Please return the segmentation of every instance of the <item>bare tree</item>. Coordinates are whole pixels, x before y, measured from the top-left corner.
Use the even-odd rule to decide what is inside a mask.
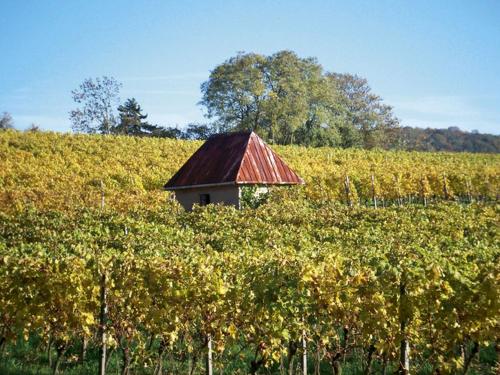
[[[0,130],[10,129],[13,128],[14,123],[11,115],[7,112],[3,112],[2,116],[0,118]]]
[[[72,91],[73,100],[82,106],[70,112],[70,119],[72,123],[72,129],[77,132],[96,133],[107,134],[111,133],[116,123],[115,109],[119,102],[119,91],[122,85],[112,77],[103,76],[102,78],[88,78],[80,85],[78,89]]]

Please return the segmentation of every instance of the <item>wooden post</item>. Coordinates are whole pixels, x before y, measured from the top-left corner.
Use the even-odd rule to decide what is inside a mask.
[[[420,180],[421,190],[420,188],[421,194],[422,202],[425,208],[427,205],[427,199],[425,193],[425,189],[424,180],[422,177]]]
[[[210,334],[208,334],[207,337],[207,352],[206,375],[213,375],[213,370],[212,351],[212,338]]]
[[[374,203],[374,208],[377,209],[377,199],[375,189],[375,185],[374,176],[375,175],[371,174],[371,179],[372,195],[372,199]]]
[[[106,271],[102,269],[102,273],[100,283],[100,310],[99,333],[100,348],[99,353],[99,375],[105,375],[106,371],[106,354],[107,349],[106,344],[106,334],[107,314],[107,310]],[[104,184],[102,180],[100,180],[101,192],[101,210],[103,210],[105,205]]]
[[[302,351],[303,349],[302,356],[302,371],[303,375],[307,375],[307,347],[306,334],[305,330],[303,330],[302,335]]]
[[[395,174],[394,178],[396,189],[397,194],[397,198],[398,206],[400,206],[401,208],[402,204],[401,193],[399,185],[399,179]]]
[[[472,199],[471,188],[470,180],[468,179],[466,179],[466,185],[467,191],[468,203],[472,203]]]
[[[104,270],[101,277],[100,294],[100,313],[99,336],[100,345],[99,366],[99,375],[105,375],[106,369],[106,324],[107,318],[106,283],[106,275]]]
[[[101,196],[101,210],[103,210],[105,205],[105,199],[104,188],[104,184],[102,180],[100,180]]]
[[[400,360],[399,373],[402,375],[409,375],[409,343],[406,330],[407,326],[407,322],[408,318],[403,315],[400,323],[400,327],[402,338],[400,344]],[[406,286],[404,282],[400,280],[400,303],[401,305],[403,299],[406,299]],[[400,305],[400,310],[402,308]]]
[[[352,206],[351,194],[350,189],[350,182],[349,177],[350,176],[346,175],[344,184],[346,197],[347,202],[349,206]]]
[[[88,341],[87,337],[84,336],[82,339],[82,345],[80,358],[80,362],[83,364],[86,360],[87,349],[88,345]]]
[[[449,195],[447,183],[446,176],[447,175],[443,174],[443,191],[445,200],[447,200],[449,199]]]

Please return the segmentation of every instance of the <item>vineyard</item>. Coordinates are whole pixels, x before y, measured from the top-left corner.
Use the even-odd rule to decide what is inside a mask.
[[[1,132],[0,137],[0,208],[9,209],[30,206],[46,209],[65,209],[77,206],[100,207],[101,180],[105,186],[108,205],[117,210],[124,211],[134,207],[158,207],[164,204],[166,193],[160,188],[202,143],[176,140],[127,137],[107,137],[45,133]],[[346,150],[329,148],[310,148],[295,146],[272,146],[306,182],[305,193],[307,198],[317,201],[335,201],[354,204],[373,205],[373,197],[377,198],[379,205],[389,205],[437,200],[455,200],[464,202],[497,200],[500,186],[500,156],[495,154],[426,153],[387,151]]]
[[[396,152],[294,147],[273,147],[306,182],[305,187],[274,189],[261,207],[241,210],[211,205],[186,213],[161,187],[199,146],[199,142],[123,137],[92,136],[0,131],[0,374],[52,373],[97,374],[100,348],[107,346],[107,373],[136,374],[345,374],[494,374],[499,371],[500,333],[500,250],[498,201],[500,157],[496,155]],[[103,313],[103,291],[106,303],[104,327],[98,324]],[[105,342],[99,340],[104,330]]]

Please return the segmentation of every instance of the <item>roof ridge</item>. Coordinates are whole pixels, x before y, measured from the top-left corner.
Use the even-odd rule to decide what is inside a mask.
[[[246,154],[247,156],[247,151],[253,134],[255,134],[252,130],[250,133],[249,131],[249,136],[248,136],[246,144],[243,152],[243,156],[241,157],[240,164],[239,164],[235,178],[235,182],[237,182],[239,178],[240,171],[243,164],[243,159],[244,161]]]

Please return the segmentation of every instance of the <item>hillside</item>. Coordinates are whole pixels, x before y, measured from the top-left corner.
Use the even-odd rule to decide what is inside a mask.
[[[161,187],[201,142],[116,136],[98,136],[8,131],[0,133],[0,356],[0,372],[11,375],[48,373],[97,374],[100,350],[105,347],[109,352],[108,372],[126,374],[209,373],[206,358],[211,358],[213,369],[222,374],[283,374],[286,368],[303,370],[301,356],[307,356],[309,374],[347,374],[396,373],[401,360],[410,364],[411,374],[492,373],[498,364],[495,349],[499,321],[498,214],[497,195],[500,155],[343,150],[330,148],[273,147],[306,181],[305,188],[276,188],[256,210],[208,205],[185,213]],[[100,326],[104,327],[107,339],[102,342]]]
[[[104,184],[106,201],[109,206],[120,210],[129,209],[135,206],[156,207],[167,199],[167,194],[161,187],[202,143],[197,141],[119,136],[77,135],[43,132],[28,132],[2,131],[0,135],[0,206],[2,211],[31,204],[41,208],[76,207],[81,206],[98,207],[101,200],[101,179]],[[470,200],[474,199],[487,200],[496,199],[500,181],[500,154],[434,153],[324,148],[310,148],[295,146],[272,146],[306,182],[305,195],[313,199],[368,203],[375,193],[378,200],[387,203],[437,198]],[[347,175],[350,182],[349,197],[346,196],[345,183]]]

